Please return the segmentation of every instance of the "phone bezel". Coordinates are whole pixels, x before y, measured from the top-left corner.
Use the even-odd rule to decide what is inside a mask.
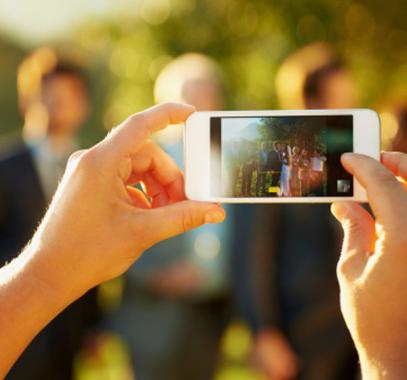
[[[376,112],[369,109],[332,109],[330,110],[273,110],[239,111],[210,111],[196,112],[190,115],[185,124],[184,134],[185,191],[188,198],[194,200],[227,203],[328,203],[338,200],[348,200],[362,202],[367,200],[365,191],[355,178],[353,178],[354,187],[354,195],[350,197],[275,197],[249,198],[211,197],[210,192],[210,117],[263,116],[300,116],[333,115],[352,115],[354,123],[353,128],[353,138],[354,152],[366,155],[378,160],[380,159],[380,121]]]

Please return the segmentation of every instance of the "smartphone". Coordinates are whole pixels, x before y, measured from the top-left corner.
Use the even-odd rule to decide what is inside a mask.
[[[321,203],[342,200],[366,201],[365,191],[357,181],[342,166],[340,160],[341,155],[346,152],[354,152],[364,154],[379,160],[380,154],[380,123],[377,113],[368,109],[343,109],[337,110],[223,111],[205,112],[195,112],[187,119],[184,131],[184,151],[186,195],[190,199],[195,200],[228,203]]]

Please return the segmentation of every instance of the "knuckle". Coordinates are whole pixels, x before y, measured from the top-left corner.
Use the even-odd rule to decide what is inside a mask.
[[[132,124],[141,125],[143,124],[144,118],[144,114],[143,112],[140,112],[133,114],[128,117],[126,121]]]
[[[88,171],[92,170],[96,167],[97,163],[97,160],[95,152],[91,149],[89,149],[81,154],[76,160],[76,165],[79,170]]]
[[[169,101],[162,103],[161,106],[165,112],[169,112],[175,107],[179,104],[178,103]]]
[[[344,257],[344,253],[342,253],[342,255],[340,259],[338,261],[336,268],[337,277],[340,279],[345,277],[348,270],[349,265]]]
[[[75,164],[75,163],[83,154],[87,152],[86,148],[85,149],[79,150],[72,153],[68,159],[67,166],[70,166]]]
[[[348,257],[349,252],[344,252],[339,260],[337,264],[336,271],[339,282],[347,282],[351,280],[352,273],[354,273],[354,265],[350,259]]]
[[[339,261],[338,259],[336,270],[338,279],[341,281],[352,282],[361,275],[364,269],[365,264],[366,264],[363,252],[361,252],[356,249],[346,249],[344,245]]]
[[[183,212],[182,221],[182,231],[185,232],[195,227],[195,219],[193,213],[189,210],[187,210]]]
[[[382,170],[376,174],[377,181],[381,183],[386,186],[392,186],[396,183],[398,183],[398,182],[394,176],[387,170]]]

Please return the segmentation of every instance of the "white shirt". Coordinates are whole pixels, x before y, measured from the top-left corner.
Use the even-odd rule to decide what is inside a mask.
[[[53,147],[49,138],[34,142],[32,141],[26,141],[27,144],[31,152],[43,192],[47,202],[51,201],[54,194],[65,170],[66,164],[69,157],[76,147],[74,141],[65,141],[57,152]]]

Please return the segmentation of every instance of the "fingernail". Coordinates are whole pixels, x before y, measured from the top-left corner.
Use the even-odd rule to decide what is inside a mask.
[[[212,210],[206,213],[205,218],[205,223],[219,223],[223,221],[225,216],[223,211],[218,209],[214,209],[216,210]]]
[[[350,152],[345,152],[347,153],[343,153],[341,156],[342,161],[343,160],[347,160],[352,158],[354,154]]]

